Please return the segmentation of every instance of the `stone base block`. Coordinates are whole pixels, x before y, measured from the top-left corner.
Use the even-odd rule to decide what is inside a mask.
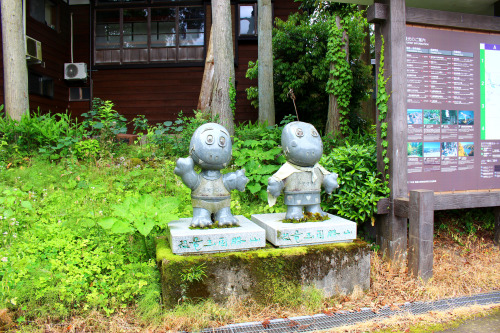
[[[322,244],[340,242],[349,242],[356,239],[356,223],[328,213],[330,219],[319,222],[285,223],[281,222],[285,219],[285,213],[274,213],[272,214],[255,214],[251,216],[252,221],[261,227],[266,230],[266,238],[269,242],[278,247],[283,247],[298,246],[314,244]]]
[[[178,254],[193,254],[234,251],[238,251],[261,248],[265,246],[265,231],[261,228],[243,216],[236,216],[239,222],[239,226],[231,228],[207,229],[189,229],[192,218],[184,218],[169,223],[169,233],[168,238],[173,253]]]
[[[341,294],[350,294],[356,286],[366,291],[370,286],[370,255],[369,246],[364,242],[356,240],[352,242],[284,248],[275,248],[270,245],[263,249],[240,252],[234,252],[181,256],[173,254],[167,239],[158,239],[156,258],[161,275],[162,295],[164,303],[167,307],[173,307],[178,304],[179,300],[187,298],[193,300],[210,298],[222,304],[230,297],[244,298],[249,297],[262,304],[268,305],[275,303],[286,305],[290,300],[296,301],[304,298],[312,287],[321,290],[325,297]],[[199,276],[200,280],[186,281],[182,276],[195,273]]]

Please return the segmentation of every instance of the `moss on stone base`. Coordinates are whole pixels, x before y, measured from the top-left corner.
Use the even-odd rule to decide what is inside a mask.
[[[257,301],[264,304],[279,303],[284,304],[301,303],[307,286],[321,284],[324,279],[329,279],[333,274],[346,275],[345,270],[362,270],[355,279],[360,279],[360,287],[369,288],[369,253],[367,244],[360,241],[349,243],[340,243],[284,248],[275,248],[270,245],[263,249],[243,252],[233,252],[183,256],[173,254],[166,239],[162,238],[157,240],[157,261],[161,274],[164,304],[171,307],[177,304],[180,299],[187,298],[193,299],[210,297],[219,302],[224,302],[230,294],[245,297],[251,296]],[[204,277],[202,281],[186,281],[186,274],[194,267],[204,267]],[[361,268],[356,267],[360,261],[364,262]],[[350,289],[349,285],[339,289]]]

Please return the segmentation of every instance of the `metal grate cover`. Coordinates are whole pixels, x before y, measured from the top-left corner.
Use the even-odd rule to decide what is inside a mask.
[[[406,303],[398,308],[400,310],[391,310],[389,306],[385,306],[375,313],[369,308],[364,308],[359,312],[351,312],[345,311],[336,313],[331,315],[319,314],[311,316],[304,316],[282,319],[278,319],[270,320],[268,325],[265,328],[261,322],[253,322],[237,324],[232,324],[217,328],[208,328],[201,331],[203,333],[238,333],[267,332],[273,333],[300,332],[305,332],[330,329],[337,327],[354,324],[367,321],[378,318],[386,318],[398,314],[408,313],[414,315],[422,314],[432,311],[444,311],[466,306],[477,305],[500,304],[500,291],[496,292],[441,300],[429,302],[420,302]]]

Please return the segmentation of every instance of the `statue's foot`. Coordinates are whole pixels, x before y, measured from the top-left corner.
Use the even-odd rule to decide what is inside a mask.
[[[314,205],[310,205],[305,207],[305,211],[308,213],[314,214],[313,215],[317,213],[321,215],[322,217],[327,216],[327,213],[323,211],[322,210],[320,204],[316,204]]]
[[[203,208],[193,208],[193,217],[191,222],[191,226],[194,227],[204,227],[212,225],[213,223],[211,219],[211,213],[207,210]]]
[[[218,222],[219,226],[234,225],[238,225],[238,219],[232,215],[232,214],[229,207],[225,207],[221,209],[215,214],[215,220]]]
[[[303,207],[301,206],[296,206],[288,205],[287,211],[286,214],[285,219],[292,219],[299,220],[303,218]]]

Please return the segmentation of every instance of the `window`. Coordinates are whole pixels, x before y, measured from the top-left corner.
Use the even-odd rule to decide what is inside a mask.
[[[166,6],[164,7],[138,7],[96,10],[95,20],[95,64],[155,63],[160,62],[174,63],[185,62],[199,62],[204,60],[205,32],[205,12],[203,6]]]
[[[257,4],[239,4],[238,7],[239,37],[257,37]]]
[[[50,98],[54,98],[54,83],[52,78],[47,76],[40,75],[36,73],[30,71],[28,74],[28,91],[30,94],[34,94]]]
[[[89,101],[90,99],[90,87],[70,87],[69,90],[69,100],[72,101]]]
[[[55,30],[59,30],[59,8],[57,4],[54,0],[30,0],[29,4],[30,14],[31,17],[40,22],[45,24]]]

